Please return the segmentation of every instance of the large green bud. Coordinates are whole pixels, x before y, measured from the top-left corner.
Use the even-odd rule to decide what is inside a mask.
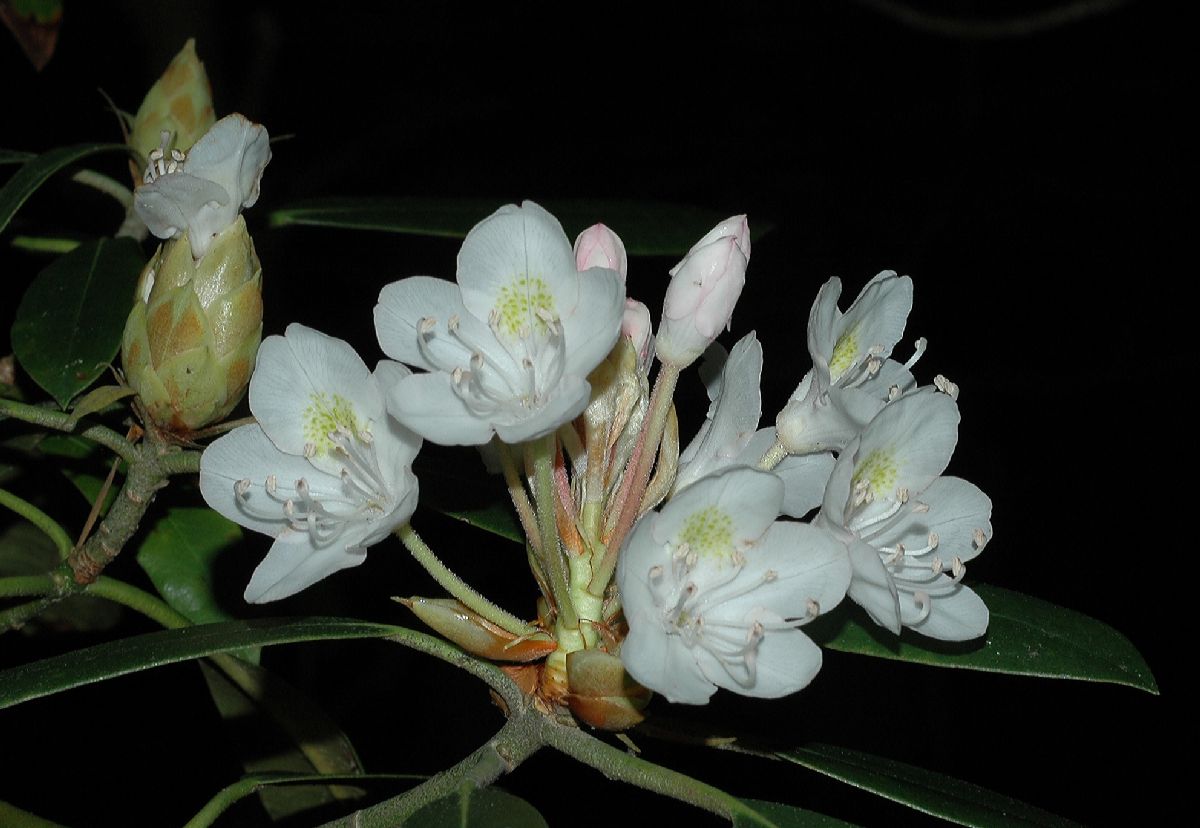
[[[128,142],[141,156],[143,166],[153,150],[160,148],[163,131],[169,132],[173,139],[169,146],[185,152],[214,125],[215,119],[211,87],[203,64],[196,55],[194,39],[189,39],[146,95],[134,117]],[[142,171],[135,169],[135,183],[142,183]]]
[[[122,360],[127,381],[140,397],[153,423],[181,436],[226,417],[244,395],[254,364],[262,329],[261,266],[241,215],[217,235],[200,260],[193,260],[188,235],[162,244],[142,273],[133,309],[128,318],[122,343]]]

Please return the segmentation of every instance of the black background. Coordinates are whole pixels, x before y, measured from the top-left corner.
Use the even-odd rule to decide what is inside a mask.
[[[350,340],[370,363],[379,357],[369,313],[383,284],[419,272],[451,277],[458,242],[329,230],[269,230],[268,210],[309,195],[493,196],[496,205],[525,198],[620,197],[693,203],[774,227],[755,244],[747,285],[725,345],[753,328],[765,345],[764,419],[771,419],[808,365],[802,330],[815,289],[831,274],[843,277],[847,303],[870,276],[887,267],[913,276],[916,300],[906,336],[931,340],[918,377],[944,373],[962,386],[960,444],[949,471],[974,481],[993,497],[995,538],[967,578],[1017,589],[1091,615],[1123,631],[1145,655],[1165,693],[1159,698],[1129,688],[936,670],[829,653],[815,684],[788,700],[759,703],[721,693],[708,708],[678,710],[656,700],[653,713],[762,734],[786,745],[816,739],[910,762],[1020,798],[1086,823],[1155,822],[1168,772],[1158,741],[1190,737],[1167,731],[1168,707],[1182,690],[1169,660],[1171,630],[1180,621],[1166,585],[1190,575],[1186,536],[1188,412],[1175,391],[1189,383],[1191,353],[1176,344],[1184,280],[1168,254],[1184,191],[1183,80],[1182,23],[1160,4],[1096,2],[1082,19],[1043,28],[1047,3],[1003,4],[1022,26],[979,26],[998,6],[945,3],[915,6],[932,17],[895,16],[893,6],[868,1],[665,10],[517,5],[495,7],[332,4],[308,10],[259,2],[69,4],[56,56],[40,75],[0,36],[0,146],[37,151],[83,140],[120,140],[97,86],[130,111],[189,34],[197,37],[220,114],[238,110],[291,140],[277,144],[250,222],[264,267],[267,334],[297,320]],[[5,710],[0,797],[72,825],[178,825],[241,771],[194,667],[183,664]],[[322,701],[353,738],[370,770],[429,773],[463,756],[500,724],[479,684],[423,657],[370,642],[278,648],[265,661]],[[639,739],[646,755],[741,795],[790,802],[870,824],[926,819],[794,768]],[[608,782],[593,771],[549,754],[532,759],[503,784],[541,807],[552,825],[646,818],[652,814],[704,824],[705,815]],[[380,545],[365,564],[267,610],[272,614],[332,613],[409,623],[387,596],[437,590],[395,543]],[[519,613],[532,612],[532,584],[509,574],[522,557],[429,512],[413,521],[461,571]],[[56,181],[21,212],[15,228],[111,232],[121,218],[109,201]],[[220,575],[234,612],[247,613],[238,596],[268,541],[256,536],[222,558]],[[46,260],[4,248],[0,321],[7,332],[18,293]],[[100,635],[2,638],[2,663],[13,664],[102,639]],[[634,259],[627,289],[657,312],[671,259]],[[690,434],[702,413],[699,382],[688,374],[681,385],[683,431]],[[230,812],[228,824],[263,824],[252,801]],[[426,464],[478,462],[465,452],[428,452]],[[133,561],[119,560],[113,574],[139,581]],[[194,502],[195,494],[174,490],[169,502]],[[151,628],[130,618],[120,634]]]

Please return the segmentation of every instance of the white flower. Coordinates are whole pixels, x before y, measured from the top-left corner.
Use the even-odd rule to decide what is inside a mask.
[[[738,341],[728,355],[716,342],[707,350],[699,372],[705,379],[711,404],[705,421],[692,441],[681,453],[674,491],[680,491],[700,479],[734,465],[755,466],[775,443],[775,428],[758,429],[761,412],[760,384],[763,358],[761,345],[752,331]],[[829,452],[786,457],[772,470],[786,485],[781,513],[800,518],[821,504],[834,459]]]
[[[510,445],[543,436],[582,413],[591,393],[586,377],[611,350],[621,332],[625,290],[618,272],[598,267],[579,273],[572,248],[558,221],[538,205],[527,201],[522,206],[506,205],[471,230],[458,256],[457,285],[430,277],[413,277],[385,286],[375,310],[376,329],[382,349],[393,358],[430,372],[405,378],[388,398],[389,411],[407,426],[433,442],[450,445],[480,445],[496,434]]]
[[[900,277],[893,271],[883,271],[871,280],[843,315],[837,306],[842,284],[836,277],[827,281],[820,290],[809,314],[807,341],[813,367],[803,379],[776,421],[780,441],[792,454],[842,450],[890,399],[912,388],[915,383],[909,370],[924,351],[924,340],[918,340],[915,355],[903,365],[888,358],[902,335],[912,304],[912,283],[908,276]]]
[[[939,476],[948,463],[957,439],[958,409],[952,397],[926,387],[902,396],[884,408],[837,460],[817,523],[830,529],[847,543],[854,572],[848,594],[879,624],[898,634],[902,625],[933,638],[958,641],[978,637],[986,631],[989,613],[981,598],[960,583],[965,563],[978,554],[991,535],[991,502],[983,492],[965,480]]]
[[[247,601],[258,603],[285,598],[341,569],[363,563],[367,547],[380,541],[412,515],[417,501],[417,482],[410,468],[421,440],[386,416],[384,400],[386,390],[410,372],[404,366],[384,360],[372,374],[349,344],[298,324],[291,324],[284,337],[270,336],[262,343],[249,391],[250,406],[259,424],[240,427],[212,443],[201,457],[200,490],[211,508],[242,525],[276,538],[269,553],[256,569],[244,594]]]
[[[271,155],[267,130],[236,113],[219,120],[197,141],[186,155],[178,150],[170,150],[171,158],[166,157],[167,147],[152,152],[143,185],[135,191],[135,210],[154,236],[163,239],[179,239],[187,232],[194,259],[200,259],[216,236],[236,219],[242,209],[252,206],[258,200],[261,177]]]
[[[617,579],[629,631],[620,651],[623,663],[635,680],[676,702],[704,704],[719,686],[747,696],[778,697],[802,689],[817,673],[821,663],[821,651],[798,627],[819,613],[835,607],[845,593],[851,572],[844,547],[826,532],[808,525],[777,520],[784,487],[776,476],[742,466],[703,479],[677,494],[660,512],[647,513],[636,526],[619,557]]]

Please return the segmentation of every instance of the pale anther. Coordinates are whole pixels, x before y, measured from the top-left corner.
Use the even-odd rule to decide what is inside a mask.
[[[954,400],[957,400],[959,395],[959,386],[941,374],[935,376],[933,383],[936,389],[950,397]]]
[[[987,540],[986,536],[981,528],[976,528],[972,534],[973,543],[976,549],[982,549]]]
[[[235,494],[239,496],[245,496],[251,487],[252,483],[249,479],[242,479],[235,482],[234,486]]]
[[[820,606],[818,601],[811,599],[807,599],[806,608],[808,617],[813,618],[817,617],[820,613]]]

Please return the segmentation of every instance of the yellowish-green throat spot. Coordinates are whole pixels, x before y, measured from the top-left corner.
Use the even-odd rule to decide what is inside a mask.
[[[858,325],[856,324],[841,335],[836,342],[830,361],[831,380],[836,381],[852,365],[858,354],[859,348],[857,335]]]
[[[322,392],[314,392],[310,397],[310,403],[303,411],[304,432],[305,440],[313,445],[318,455],[328,454],[334,446],[328,435],[342,427],[357,438],[365,431],[365,425],[360,425],[354,415],[354,409],[350,402],[339,395]]]
[[[884,449],[876,449],[859,463],[852,480],[852,486],[858,486],[860,482],[865,480],[876,494],[889,492],[893,489],[897,475],[898,467],[891,452]]]
[[[540,335],[545,335],[547,326],[542,316],[557,318],[553,296],[545,282],[540,277],[532,277],[525,274],[518,274],[511,283],[503,287],[499,292],[495,308],[497,315],[499,328],[507,334],[516,337],[527,331],[537,330]]]
[[[715,506],[709,506],[692,514],[685,522],[679,537],[681,543],[686,543],[691,550],[700,556],[711,556],[728,557],[733,554],[733,521],[727,513]]]

